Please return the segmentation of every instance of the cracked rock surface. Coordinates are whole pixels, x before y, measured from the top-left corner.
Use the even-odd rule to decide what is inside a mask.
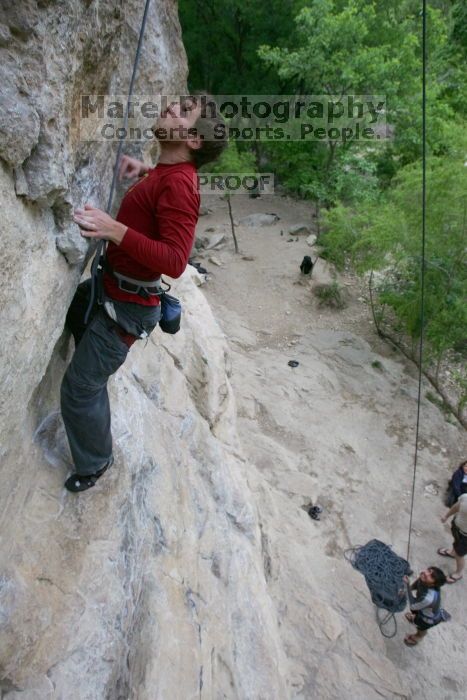
[[[286,698],[286,657],[279,635],[277,613],[267,590],[257,512],[246,483],[248,467],[240,451],[235,426],[235,403],[228,379],[227,345],[201,291],[193,284],[190,268],[176,286],[185,306],[184,333],[166,339],[160,331],[152,335],[146,347],[139,343],[131,349],[131,357],[110,382],[116,464],[83,499],[62,489],[69,462],[62,424],[56,410],[57,380],[63,370],[65,350],[57,354],[40,387],[35,440],[26,453],[33,475],[20,495],[13,493],[2,518],[2,574],[0,593],[2,635],[0,656],[7,698],[136,698],[140,699],[201,697]]]
[[[463,697],[465,685],[463,595],[462,582],[446,591],[444,601],[454,620],[430,632],[422,647],[406,650],[399,637],[387,642],[380,636],[364,581],[343,559],[344,548],[377,536],[403,551],[406,539],[416,381],[410,367],[369,344],[361,311],[353,320],[319,311],[307,284],[294,276],[308,247],[304,237],[289,243],[279,230],[312,218],[305,204],[270,198],[233,203],[236,217],[250,217],[238,232],[244,255],[233,258],[225,202],[212,202],[200,228],[220,224],[226,237],[215,256],[221,262],[202,291],[200,276],[190,266],[173,287],[185,307],[181,333],[171,337],[156,330],[147,343],[135,343],[124,366],[109,382],[116,462],[92,490],[77,496],[62,488],[72,465],[58,408],[59,385],[72,348],[62,324],[88,251],[70,217],[73,206],[86,200],[105,208],[113,161],[111,144],[79,142],[75,109],[80,94],[126,92],[141,18],[139,0],[26,0],[2,3],[0,10],[0,69],[4,99],[0,111],[0,196],[2,201],[0,415],[0,692],[5,700],[329,700],[339,698],[439,700]],[[444,481],[465,449],[465,435],[432,405],[425,405],[420,459],[423,470],[417,507],[414,568],[437,562],[433,552],[450,539],[438,522]],[[136,91],[144,94],[184,90],[186,62],[174,0],[153,0]],[[313,272],[319,282],[332,280],[332,271],[320,261]],[[311,502],[323,505],[322,520],[312,521],[304,509]],[[287,367],[289,359],[300,359],[298,368]]]
[[[299,221],[313,222],[313,205],[285,197],[262,195],[260,199],[233,198],[232,208],[239,221],[255,212],[275,212],[281,217],[277,223],[251,231],[245,224],[236,227],[240,253],[236,256],[231,236],[218,254],[224,266],[212,269],[199,250],[197,256],[210,273],[204,292],[228,340],[231,356],[231,381],[237,405],[237,425],[240,442],[249,464],[248,483],[257,505],[265,576],[277,611],[281,640],[287,655],[288,698],[296,700],[350,698],[461,699],[467,678],[463,657],[465,586],[444,586],[441,603],[452,615],[452,620],[429,631],[422,644],[412,649],[403,645],[403,636],[413,630],[401,614],[397,615],[398,634],[390,640],[381,636],[365,580],[343,557],[346,549],[378,537],[404,557],[406,553],[413,472],[413,456],[418,384],[416,368],[378,339],[371,325],[371,313],[362,300],[361,283],[350,274],[337,274],[319,258],[311,276],[302,276],[299,265],[309,249],[305,238],[290,242],[280,232]],[[436,555],[437,548],[452,542],[449,527],[440,523],[446,482],[467,451],[466,431],[453,419],[449,419],[425,397],[431,386],[423,381],[421,421],[410,562],[417,573],[431,564],[452,571],[452,562]],[[321,307],[313,293],[314,286],[334,279],[347,290],[348,304],[342,312]],[[226,203],[212,195],[203,202],[212,211],[201,220],[198,235],[203,237],[205,227],[217,229],[229,220]],[[319,522],[311,519],[307,513],[310,503],[323,507]],[[289,360],[300,361],[296,369],[288,366]],[[319,248],[310,253],[315,261]]]

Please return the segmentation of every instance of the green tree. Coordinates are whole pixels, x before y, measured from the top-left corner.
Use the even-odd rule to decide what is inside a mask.
[[[189,77],[189,86],[192,90],[205,89],[214,94],[266,94],[282,91],[278,75],[258,59],[257,49],[260,42],[268,41],[278,46],[286,45],[294,26],[293,18],[307,0],[270,0],[266,3],[258,0],[179,0],[179,15],[190,68]]]
[[[383,272],[377,285],[379,303],[392,309],[398,328],[414,339],[419,338],[421,327],[420,309],[421,283],[421,235],[422,219],[421,196],[421,167],[418,161],[401,169],[392,188],[378,199],[357,210],[340,205],[326,214],[326,232],[322,237],[323,255],[341,267],[349,257],[358,271],[378,270]],[[461,346],[467,336],[467,248],[467,170],[463,156],[451,159],[432,157],[427,162],[426,261],[425,270],[425,332],[427,343],[427,357],[439,361],[446,350]],[[467,140],[464,135],[463,145],[467,150]]]

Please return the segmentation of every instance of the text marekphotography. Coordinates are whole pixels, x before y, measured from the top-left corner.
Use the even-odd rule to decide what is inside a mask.
[[[390,138],[386,122],[387,106],[385,95],[350,95],[340,96],[318,95],[219,95],[215,96],[197,95],[183,95],[133,96],[128,103],[126,95],[81,95],[79,115],[79,137],[81,141],[175,141],[199,137],[206,140],[271,141],[323,141],[378,140]],[[197,120],[189,119],[193,110],[197,110]],[[212,127],[214,117],[222,118]],[[167,120],[167,115],[175,117]]]

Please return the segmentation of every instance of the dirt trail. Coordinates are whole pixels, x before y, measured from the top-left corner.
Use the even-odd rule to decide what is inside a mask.
[[[204,202],[212,211],[199,219],[198,237],[210,228],[226,233],[227,243],[195,256],[210,272],[204,291],[231,346],[233,388],[237,399],[239,432],[251,470],[250,487],[256,495],[264,540],[265,574],[281,611],[285,597],[288,605],[279,616],[296,683],[296,698],[342,696],[346,662],[356,664],[365,691],[355,689],[348,697],[461,698],[467,678],[463,648],[466,628],[464,583],[444,589],[444,604],[454,617],[452,622],[432,630],[422,646],[408,651],[401,642],[409,627],[399,615],[399,636],[384,641],[373,620],[374,612],[363,579],[347,565],[342,554],[347,547],[376,537],[392,545],[399,554],[406,554],[417,392],[416,369],[376,337],[361,282],[349,273],[338,277],[348,304],[341,312],[320,307],[311,287],[332,278],[332,272],[322,260],[316,264],[311,280],[302,276],[299,268],[303,255],[317,256],[303,236],[288,236],[289,227],[302,221],[313,225],[313,207],[287,197],[267,195],[255,200],[240,196],[232,199],[235,220],[254,213],[275,213],[281,218],[274,224],[252,228],[240,225],[237,230],[241,253],[234,254],[226,203],[219,198],[206,198]],[[417,570],[431,564],[449,568],[436,554],[437,547],[450,541],[449,529],[439,522],[446,479],[466,450],[466,432],[444,418],[437,408],[425,400],[422,409],[422,422],[411,564]],[[327,612],[321,624],[327,628],[325,649],[339,668],[335,680],[323,671],[323,641],[312,625],[318,606]],[[312,521],[303,508],[312,502],[325,507],[321,522]],[[289,359],[300,362],[294,370],[288,366]]]

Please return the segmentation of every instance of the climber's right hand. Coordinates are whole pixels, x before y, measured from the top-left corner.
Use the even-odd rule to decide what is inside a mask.
[[[129,156],[123,155],[120,162],[119,169],[119,180],[122,180],[124,178],[134,178],[144,174],[147,170],[147,169],[143,162]]]

